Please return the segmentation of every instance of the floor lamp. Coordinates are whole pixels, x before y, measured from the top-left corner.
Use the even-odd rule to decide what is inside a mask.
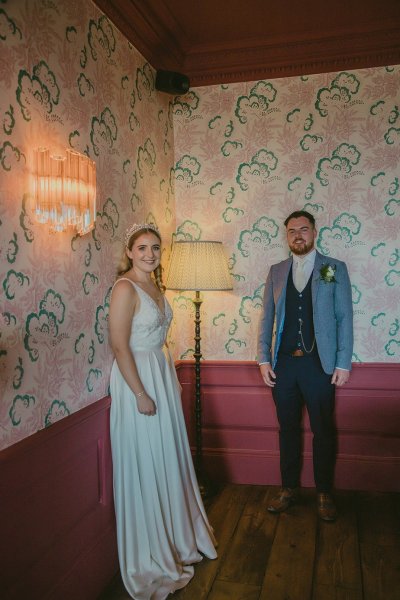
[[[169,270],[166,280],[166,289],[177,290],[195,290],[195,298],[193,302],[195,306],[195,350],[193,354],[195,362],[195,420],[196,442],[195,467],[201,493],[204,498],[210,494],[210,486],[206,481],[202,463],[202,417],[201,394],[201,360],[200,309],[203,300],[200,296],[200,291],[220,291],[232,289],[232,282],[228,267],[227,261],[223,252],[222,243],[217,241],[176,241],[172,247]]]

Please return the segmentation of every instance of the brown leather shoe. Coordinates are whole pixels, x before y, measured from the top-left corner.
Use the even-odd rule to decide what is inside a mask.
[[[336,507],[333,499],[331,495],[326,493],[318,493],[317,498],[317,507],[319,516],[322,520],[331,522],[335,521],[338,515]]]
[[[267,508],[268,511],[274,513],[279,513],[287,510],[290,506],[296,502],[297,498],[296,490],[289,488],[281,488],[277,495],[273,498]]]

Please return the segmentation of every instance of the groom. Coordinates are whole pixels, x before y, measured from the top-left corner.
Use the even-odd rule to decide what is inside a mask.
[[[291,213],[285,221],[287,239],[292,257],[272,266],[266,282],[262,317],[260,323],[258,346],[258,357],[261,374],[266,385],[271,387],[280,427],[280,461],[282,484],[281,490],[268,507],[269,512],[280,513],[296,501],[301,469],[301,423],[303,401],[306,405],[313,434],[313,456],[314,478],[317,491],[317,506],[319,517],[326,521],[335,521],[337,513],[332,493],[336,447],[336,434],[334,420],[334,396],[335,386],[341,386],[349,380],[353,344],[352,303],[351,287],[346,265],[342,261],[322,256],[314,247],[316,232],[314,215],[302,210]]]

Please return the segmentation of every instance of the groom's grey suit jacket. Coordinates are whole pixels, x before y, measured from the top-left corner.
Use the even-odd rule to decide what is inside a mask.
[[[327,374],[331,374],[336,367],[350,370],[353,347],[353,322],[352,291],[347,269],[344,262],[329,257],[325,257],[317,251],[312,276],[312,284],[313,320],[317,348],[323,369]],[[285,318],[285,306],[287,282],[293,260],[291,256],[290,258],[272,266],[267,277],[264,295],[263,312],[260,322],[258,345],[258,363],[269,362],[275,369]],[[335,281],[328,283],[322,280],[320,270],[323,265],[336,266]]]

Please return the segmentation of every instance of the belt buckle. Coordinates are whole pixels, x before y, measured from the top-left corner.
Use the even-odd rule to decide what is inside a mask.
[[[291,354],[292,357],[300,357],[304,356],[304,354],[303,350],[299,349],[295,349]]]

